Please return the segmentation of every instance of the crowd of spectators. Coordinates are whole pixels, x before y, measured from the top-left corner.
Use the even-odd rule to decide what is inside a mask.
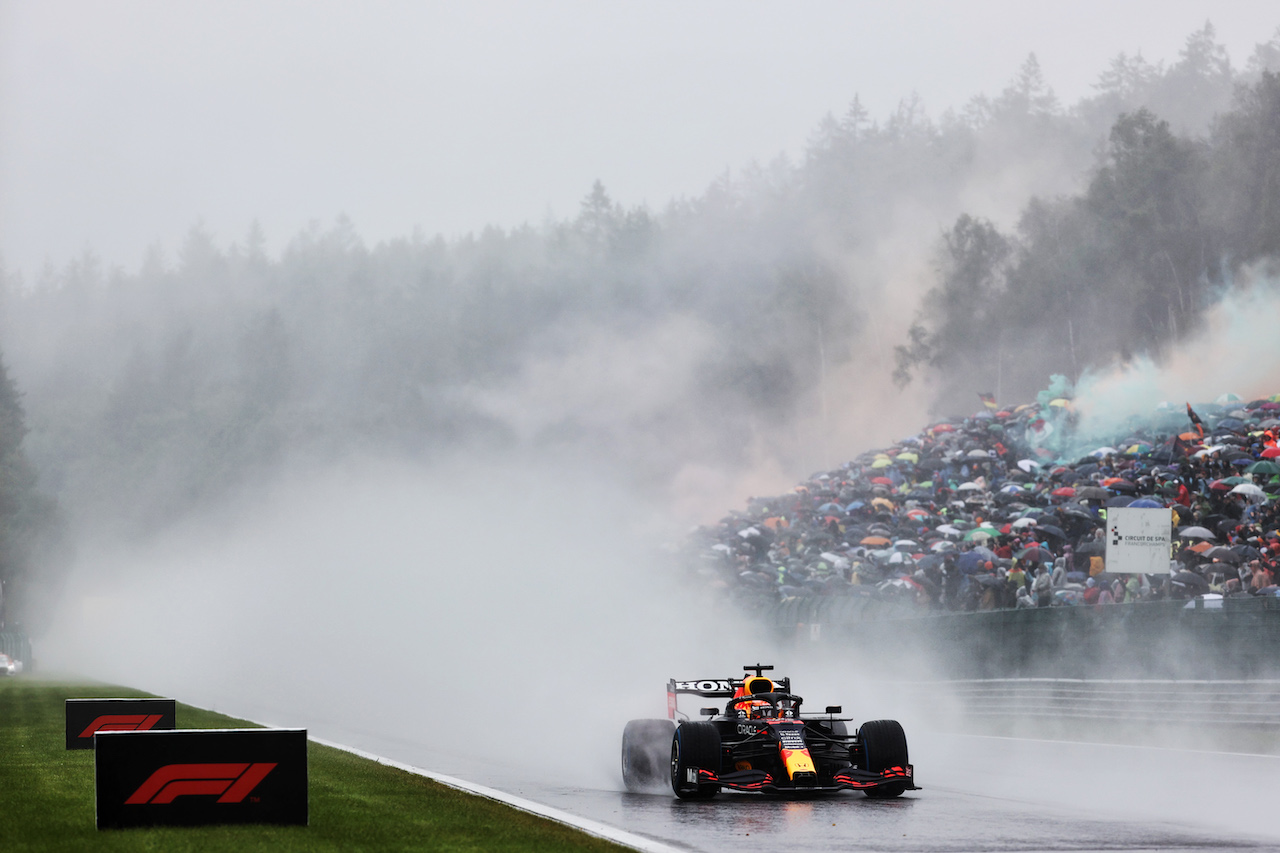
[[[747,507],[695,532],[688,545],[698,571],[744,604],[762,606],[796,597],[858,595],[924,608],[959,611],[1060,606],[1096,606],[1154,600],[1276,595],[1280,542],[1280,396],[1247,402],[1226,394],[1213,403],[1162,408],[1142,423],[1126,422],[1112,443],[1081,452],[1075,413],[1070,397],[1042,393],[1038,403],[1000,409],[987,397],[985,409],[970,417],[940,421],[884,450],[865,453],[837,469],[818,473],[785,495],[749,498]],[[1124,506],[1171,508],[1172,545],[1168,572],[1143,575],[1107,572],[1105,533],[1107,511]]]

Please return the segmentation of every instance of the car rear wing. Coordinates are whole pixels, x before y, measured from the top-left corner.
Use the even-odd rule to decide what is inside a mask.
[[[681,694],[692,694],[707,698],[732,698],[745,682],[744,678],[721,678],[684,681],[669,678],[667,686],[667,695],[668,717],[674,720],[678,711],[677,697]],[[783,692],[790,692],[790,678],[775,679],[775,683],[779,684]]]

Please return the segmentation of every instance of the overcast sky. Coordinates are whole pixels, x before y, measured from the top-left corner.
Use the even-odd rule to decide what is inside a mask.
[[[527,0],[523,2],[336,2],[332,0],[221,0],[217,2],[0,0],[0,257],[31,279],[46,259],[59,266],[88,246],[111,265],[134,269],[157,240],[172,257],[184,234],[199,220],[224,244],[240,238],[255,217],[263,224],[273,253],[313,219],[326,224],[345,212],[369,245],[420,228],[453,237],[492,223],[507,226],[571,215],[597,177],[621,203],[660,207],[674,196],[695,194],[723,170],[798,152],[824,112],[842,112],[856,92],[877,118],[915,90],[933,115],[1004,86],[1030,51],[1036,53],[1051,85],[1068,104],[1086,94],[1109,59],[1121,51],[1140,52],[1150,61],[1173,60],[1189,33],[1211,19],[1237,66],[1280,25],[1280,5],[1273,0],[1028,3],[1024,0],[822,2]]]

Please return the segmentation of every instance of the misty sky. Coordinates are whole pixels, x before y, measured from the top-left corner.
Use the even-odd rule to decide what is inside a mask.
[[[624,204],[660,207],[673,196],[695,194],[724,169],[800,151],[824,112],[841,113],[856,92],[878,118],[914,89],[934,116],[980,92],[996,94],[1034,50],[1051,85],[1066,103],[1085,96],[1108,60],[1121,50],[1171,62],[1189,33],[1211,19],[1237,66],[1280,25],[1280,8],[1273,0],[1028,3],[1009,0],[859,2],[586,2],[335,2],[331,0],[228,0],[202,4],[123,0],[110,3],[0,0],[0,258],[32,279],[46,259],[59,266],[88,246],[108,263],[134,270],[157,239],[171,259],[189,227],[201,220],[221,244],[240,238],[255,217],[263,224],[273,253],[313,219],[328,224],[344,212],[369,244],[422,229],[452,237],[491,223],[507,226],[572,215],[596,177]]]

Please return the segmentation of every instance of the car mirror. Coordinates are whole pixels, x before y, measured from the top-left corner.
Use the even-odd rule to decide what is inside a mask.
[[[714,707],[709,708],[704,708],[700,709],[700,713],[704,715],[710,716],[714,716],[719,714],[719,709]]]
[[[837,705],[835,706],[826,706],[825,713],[833,715],[842,713],[842,706]]]

